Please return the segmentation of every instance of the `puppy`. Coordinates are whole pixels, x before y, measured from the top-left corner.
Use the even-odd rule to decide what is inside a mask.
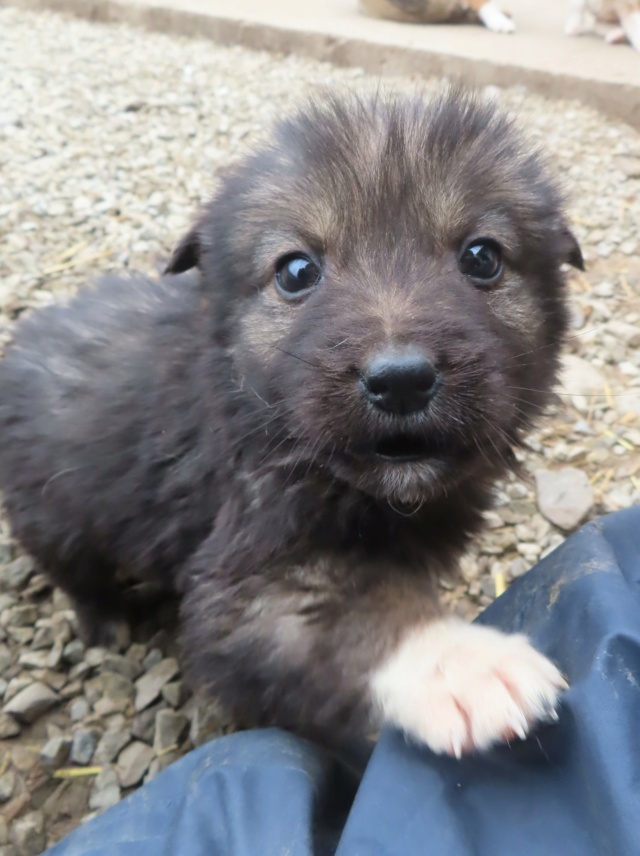
[[[560,344],[567,324],[563,263],[581,266],[580,250],[564,221],[561,196],[542,159],[498,109],[455,89],[435,98],[330,96],[279,122],[269,140],[226,171],[214,198],[179,244],[161,280],[108,277],[64,305],[41,309],[19,323],[0,369],[0,483],[15,536],[73,599],[87,631],[124,612],[120,578],[144,580],[180,596],[184,656],[192,678],[252,723],[272,723],[328,739],[390,722],[436,751],[459,755],[520,735],[554,709],[565,682],[556,668],[523,638],[442,615],[437,596],[438,576],[451,572],[491,503],[492,486],[513,462],[512,449],[542,410],[556,374]]]
[[[570,13],[566,23],[565,32],[569,35],[578,35],[593,30],[597,22],[616,25],[605,36],[605,41],[611,44],[628,41],[636,51],[640,51],[640,0],[570,0]]]
[[[510,33],[515,32],[515,23],[491,0],[360,0],[360,9],[366,14],[376,17],[412,23],[450,23],[479,22],[493,32]]]

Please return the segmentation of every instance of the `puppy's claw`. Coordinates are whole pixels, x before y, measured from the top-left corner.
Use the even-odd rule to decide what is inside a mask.
[[[517,721],[513,725],[512,723],[512,728],[515,734],[523,741],[527,739],[528,729],[528,724],[526,719],[523,714],[519,711],[519,716]]]
[[[540,720],[541,722],[554,723],[559,722],[559,715],[557,711],[554,707],[547,707],[545,710],[543,715]]]
[[[456,759],[460,760],[463,754],[462,749],[462,742],[460,738],[454,738],[452,745],[452,752]]]

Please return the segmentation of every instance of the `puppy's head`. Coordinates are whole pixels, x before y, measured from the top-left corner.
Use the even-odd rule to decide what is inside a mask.
[[[509,450],[543,407],[556,370],[558,351],[566,323],[563,263],[582,265],[579,247],[564,223],[560,195],[541,158],[497,109],[458,90],[433,99],[331,97],[278,124],[270,141],[227,173],[218,194],[193,230],[178,246],[167,270],[177,272],[197,264],[214,300],[217,331],[230,353],[237,382],[258,408],[266,404],[284,441],[277,452],[284,462],[294,459],[324,467],[363,491],[398,502],[420,502],[480,474],[499,475]]]

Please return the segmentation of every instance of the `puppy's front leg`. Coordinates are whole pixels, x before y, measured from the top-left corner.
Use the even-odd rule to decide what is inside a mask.
[[[557,668],[521,637],[439,616],[432,583],[419,578],[377,574],[374,567],[350,576],[330,570],[332,560],[320,560],[312,567],[269,568],[262,579],[253,575],[225,591],[223,577],[196,580],[185,601],[183,615],[188,654],[198,675],[227,706],[246,711],[260,723],[273,723],[311,734],[332,735],[390,723],[402,729],[410,738],[455,757],[517,736],[524,737],[538,719],[553,715],[559,694],[567,686]]]

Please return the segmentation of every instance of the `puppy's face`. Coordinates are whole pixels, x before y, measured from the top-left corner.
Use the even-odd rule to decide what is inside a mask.
[[[565,327],[564,286],[559,267],[566,261],[581,265],[580,250],[562,222],[559,197],[538,156],[529,151],[508,121],[466,95],[456,93],[427,104],[421,100],[331,100],[279,125],[271,142],[225,176],[220,192],[192,233],[179,245],[168,269],[176,272],[197,262],[207,285],[216,293],[216,319],[232,358],[237,385],[273,418],[275,454],[284,465],[315,463],[362,490],[393,502],[413,503],[434,497],[470,476],[500,473],[509,449],[543,406],[554,375],[559,344]]]

